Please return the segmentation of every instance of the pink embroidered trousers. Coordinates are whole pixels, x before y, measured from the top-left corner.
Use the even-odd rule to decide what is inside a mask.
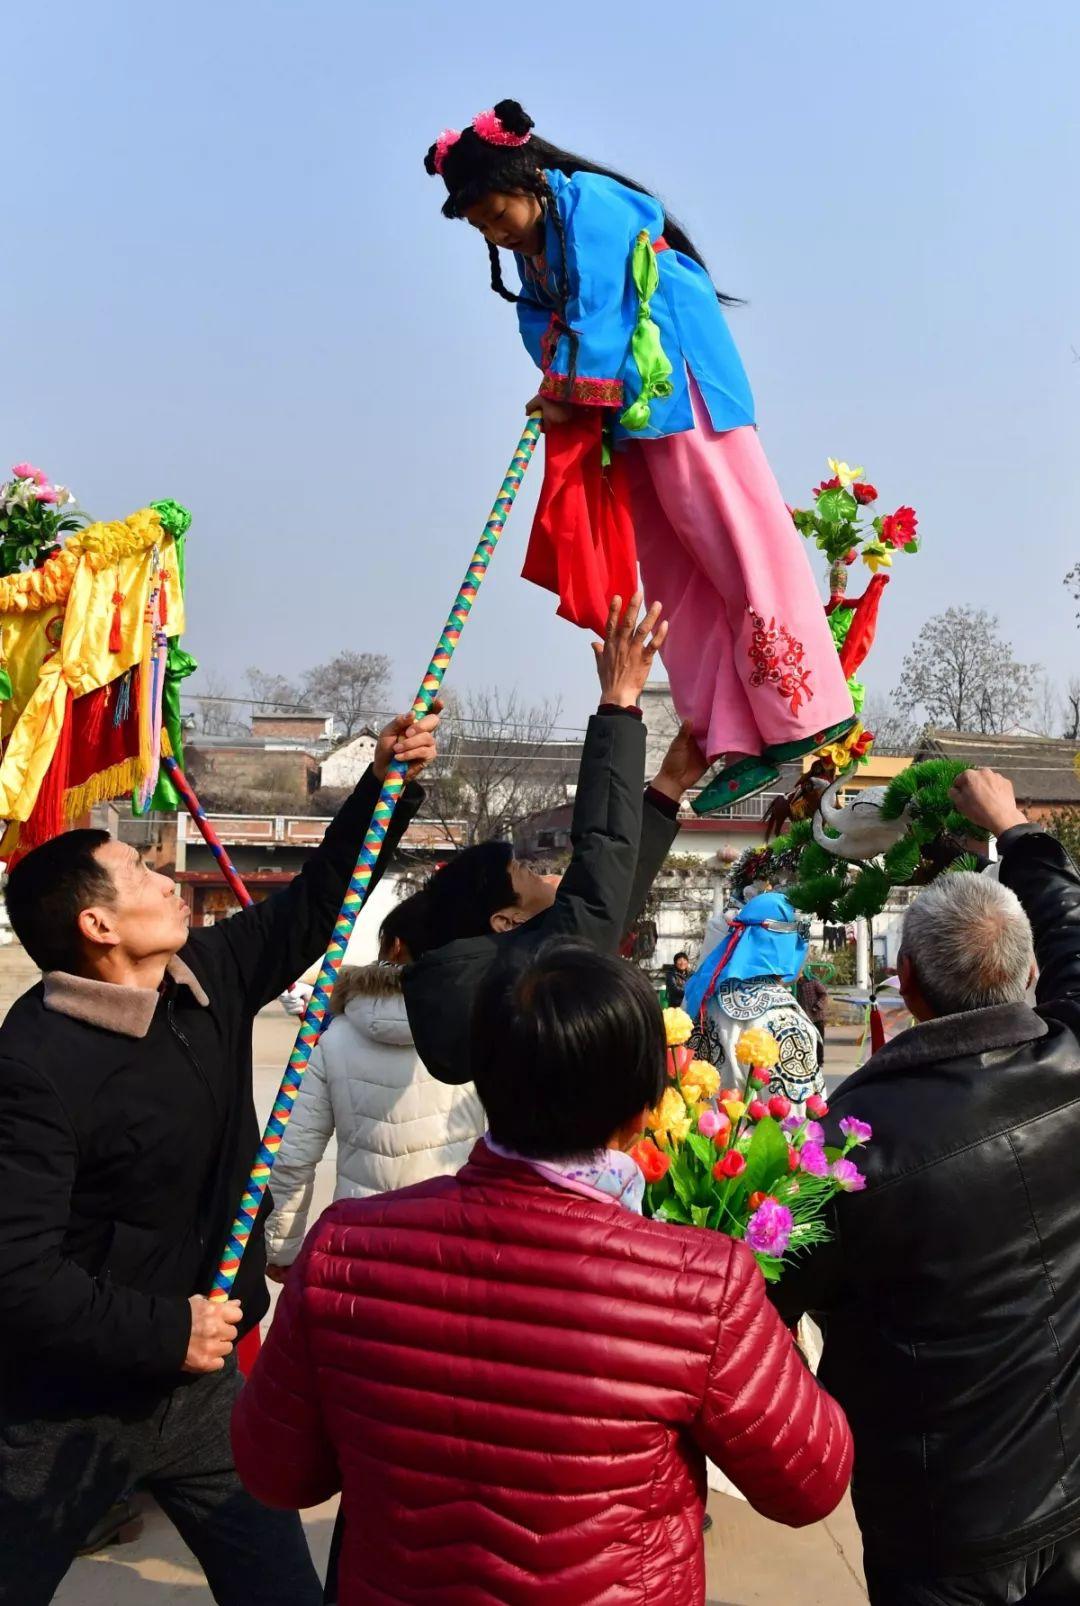
[[[692,721],[696,738],[709,758],[761,753],[764,748],[808,739],[852,715],[852,704],[802,537],[796,531],[754,428],[715,432],[696,386],[691,382],[696,429],[651,441],[631,441],[626,453],[637,547],[647,602],[661,601],[670,629],[663,656],[678,717]]]

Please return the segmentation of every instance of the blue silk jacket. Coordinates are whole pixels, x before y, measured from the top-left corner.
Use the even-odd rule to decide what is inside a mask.
[[[565,231],[570,299],[560,308],[559,284],[562,259],[558,232],[548,215],[544,259],[516,258],[523,289],[518,305],[519,326],[527,350],[545,374],[540,394],[581,404],[616,408],[620,414],[642,393],[642,379],[630,345],[642,304],[630,270],[635,242],[644,230],[655,247],[662,238],[664,213],[657,200],[600,175],[580,173],[569,178],[556,169],[545,173]],[[653,397],[647,427],[631,432],[616,421],[615,438],[657,438],[694,428],[688,374],[694,377],[716,430],[726,430],[755,423],[753,400],[746,374],[707,272],[692,259],[661,244],[656,256],[660,284],[651,298],[651,316],[672,369],[669,395]],[[554,320],[558,312],[579,337],[573,388],[568,392],[569,342]]]

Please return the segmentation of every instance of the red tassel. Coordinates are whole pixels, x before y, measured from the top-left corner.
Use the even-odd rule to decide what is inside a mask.
[[[163,569],[160,574],[160,590],[159,623],[163,628],[167,623],[168,619],[167,594],[166,583],[168,579],[169,571]]]
[[[885,1040],[884,1021],[879,1007],[875,1001],[871,1006],[870,1017],[870,1027],[871,1049],[872,1053],[876,1053],[885,1046]]]
[[[123,594],[118,589],[113,593],[112,600],[114,605],[109,638],[109,650],[113,653],[119,653],[122,649],[122,625],[121,606],[124,600]]]

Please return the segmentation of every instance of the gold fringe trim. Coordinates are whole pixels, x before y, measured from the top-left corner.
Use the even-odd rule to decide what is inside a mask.
[[[63,811],[66,819],[70,821],[87,813],[97,804],[115,799],[134,790],[142,782],[144,771],[140,758],[131,757],[93,775],[86,781],[66,791],[64,795]]]

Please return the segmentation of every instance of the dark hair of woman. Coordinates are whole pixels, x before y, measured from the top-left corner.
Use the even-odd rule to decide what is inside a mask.
[[[491,934],[491,915],[516,903],[517,896],[510,873],[513,850],[509,843],[493,841],[475,845],[457,854],[430,878],[424,890],[426,923],[425,951],[459,939]]]
[[[661,1009],[649,981],[637,967],[567,939],[553,939],[524,961],[511,952],[493,966],[477,995],[472,1021],[470,1064],[495,1142],[527,1158],[552,1160],[586,1156],[606,1146],[614,1132],[659,1100],[665,1085],[666,1044]]]
[[[447,218],[460,218],[470,206],[490,192],[526,191],[547,203],[550,197],[543,170],[558,170],[568,177],[580,172],[609,178],[645,196],[652,193],[635,180],[558,147],[534,134],[525,145],[508,147],[489,144],[471,126],[464,129],[455,144],[446,151],[441,174],[449,192],[442,210]],[[703,257],[679,223],[665,208],[663,233],[668,245],[708,270]],[[534,123],[518,102],[506,98],[493,107],[505,130],[520,136],[533,131]],[[498,248],[489,243],[493,290],[512,303],[520,298],[503,283]],[[560,290],[565,308],[569,299],[564,232],[557,208],[550,206],[548,211],[559,238],[563,266]],[[424,159],[427,172],[434,176],[436,147],[433,143]],[[716,292],[722,305],[741,305],[740,299]]]
[[[422,889],[399,902],[385,917],[380,927],[380,951],[389,949],[396,941],[400,942],[411,960],[416,961],[427,949],[429,922],[426,889]]]

